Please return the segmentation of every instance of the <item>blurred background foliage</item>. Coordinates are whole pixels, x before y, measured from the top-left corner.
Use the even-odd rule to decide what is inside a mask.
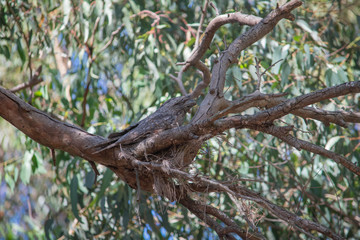
[[[43,82],[34,87],[16,93],[23,99],[54,117],[81,126],[90,132],[105,136],[110,132],[122,129],[153,112],[164,101],[179,94],[179,87],[168,77],[181,69],[176,63],[185,61],[194,46],[196,29],[198,28],[203,1],[182,0],[176,1],[165,0],[157,1],[110,0],[98,1],[52,0],[40,1],[0,0],[0,84],[9,89],[30,79],[41,65]],[[211,239],[217,237],[212,230],[181,206],[154,195],[139,194],[118,179],[111,171],[99,165],[100,177],[95,185],[93,170],[87,161],[56,150],[56,166],[52,165],[50,150],[34,142],[0,118],[0,239],[35,239],[39,238],[62,239],[162,239]],[[255,131],[231,131],[224,136],[212,139],[206,143],[197,157],[192,170],[216,179],[237,181],[304,218],[319,222],[348,239],[360,239],[359,178],[333,161],[306,152],[293,149],[274,138]],[[227,72],[226,98],[234,99],[254,91],[256,84],[254,58],[258,56],[264,69],[279,60],[284,59],[266,74],[261,91],[268,93],[286,91],[291,96],[297,96],[321,88],[360,79],[360,2],[356,0],[307,0],[302,7],[295,11],[296,19],[293,23],[283,19],[270,34],[241,53],[238,63]],[[297,136],[346,156],[352,162],[360,164],[360,125],[351,125],[346,129],[288,115],[278,125],[295,124]],[[255,224],[268,239],[293,239],[306,238],[252,203],[248,203],[254,214]],[[234,1],[213,1],[221,13],[237,11],[263,17],[276,6],[276,1],[236,0]],[[235,24],[221,27],[204,59],[210,69],[221,50],[234,39],[249,28]],[[238,221],[241,226],[246,224],[226,195],[214,193],[192,197],[218,207]],[[315,106],[331,110],[359,111],[359,94],[325,101]],[[190,92],[202,78],[193,68],[183,75],[184,87]],[[215,10],[208,8],[205,24],[215,17]],[[248,114],[257,110],[249,109]]]

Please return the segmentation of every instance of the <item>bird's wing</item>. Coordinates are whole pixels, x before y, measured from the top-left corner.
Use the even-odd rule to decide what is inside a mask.
[[[108,138],[110,139],[117,138],[118,138],[126,134],[130,131],[137,127],[142,121],[138,122],[134,124],[131,125],[125,129],[119,132],[116,132],[109,134]]]

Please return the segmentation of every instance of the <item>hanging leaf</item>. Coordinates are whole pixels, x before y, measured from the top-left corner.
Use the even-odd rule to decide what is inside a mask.
[[[20,39],[17,39],[17,49],[21,60],[23,64],[25,63],[26,59],[26,55],[22,46],[21,41]]]
[[[24,155],[23,164],[22,162],[20,173],[20,177],[21,181],[25,184],[28,184],[30,181],[30,179],[32,172],[31,160],[33,156],[34,152],[32,151],[26,151]]]
[[[71,181],[70,188],[70,192],[71,208],[74,215],[79,221],[80,222],[82,222],[80,217],[79,215],[78,206],[77,208],[78,202],[78,181],[77,176],[74,176]]]
[[[326,144],[325,147],[326,150],[330,150],[341,138],[340,136],[337,136],[330,138]]]

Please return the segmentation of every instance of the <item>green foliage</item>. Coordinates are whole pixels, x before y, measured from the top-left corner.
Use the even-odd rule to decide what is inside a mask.
[[[90,132],[104,136],[117,129],[122,129],[153,112],[163,100],[179,93],[178,86],[168,77],[181,69],[175,63],[184,61],[191,51],[195,40],[195,32],[200,20],[202,1],[74,1],[66,0],[30,1],[24,0],[12,1],[0,0],[0,84],[9,88],[26,81],[39,65],[43,66],[41,77],[45,80],[33,90],[31,101],[32,105],[62,120],[81,125]],[[51,151],[30,140],[0,119],[0,197],[0,225],[0,235],[8,239],[16,239],[25,235],[32,239],[45,238],[98,239],[186,238],[211,239],[215,234],[193,215],[180,206],[158,197],[135,191],[116,178],[112,172],[104,167],[99,167],[100,175],[94,184],[95,175],[88,162],[56,150],[56,166],[52,165]],[[331,160],[293,149],[277,140],[256,131],[230,130],[225,136],[209,140],[197,157],[193,169],[218,180],[233,179],[304,218],[316,221],[332,229],[348,239],[359,239],[360,234],[358,218],[360,182],[353,174]],[[254,58],[259,58],[264,69],[282,58],[265,76],[262,92],[285,92],[295,96],[321,88],[360,79],[360,40],[359,36],[360,4],[357,0],[321,1],[310,0],[296,13],[296,22],[281,21],[274,31],[241,54],[239,62],[227,72],[226,98],[232,100],[254,91],[256,86]],[[344,129],[333,125],[325,126],[320,122],[287,116],[281,124],[295,123],[297,136],[344,155],[352,162],[360,164],[359,125]],[[260,232],[273,239],[299,239],[290,228],[280,222],[274,221],[269,213],[248,202],[256,215]],[[275,5],[275,1],[256,1],[214,1],[220,12],[239,10],[244,13],[265,16]],[[246,224],[227,196],[212,193],[200,198],[227,212],[242,225]],[[221,50],[225,50],[224,38],[229,43],[250,27],[224,25],[217,33],[214,40]],[[343,108],[359,112],[359,95],[322,102],[319,106],[331,110]],[[183,77],[185,88],[190,92],[201,77],[191,68]],[[205,63],[211,68],[219,52],[213,43],[205,56]],[[84,98],[88,81],[89,89],[85,106],[86,121],[82,123]],[[160,17],[158,21],[145,13],[139,14],[143,10],[153,11]],[[207,14],[206,24],[216,15],[210,7]],[[26,90],[19,93],[22,99],[30,99],[30,92]],[[113,38],[111,33],[122,28]],[[65,74],[61,73],[60,67],[65,67]],[[14,209],[23,209],[18,214]],[[247,113],[257,111],[251,108]],[[26,194],[20,190],[26,187]]]

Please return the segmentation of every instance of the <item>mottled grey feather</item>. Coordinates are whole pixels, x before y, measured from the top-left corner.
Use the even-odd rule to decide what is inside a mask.
[[[94,146],[97,150],[96,153],[121,145],[127,145],[136,143],[141,141],[145,139],[151,135],[167,129],[182,125],[185,119],[186,113],[188,111],[196,104],[194,100],[189,97],[191,96],[183,96],[181,97],[173,98],[164,103],[158,110],[146,118],[122,131],[117,133],[113,133],[109,135],[109,140],[106,141],[98,145]]]

